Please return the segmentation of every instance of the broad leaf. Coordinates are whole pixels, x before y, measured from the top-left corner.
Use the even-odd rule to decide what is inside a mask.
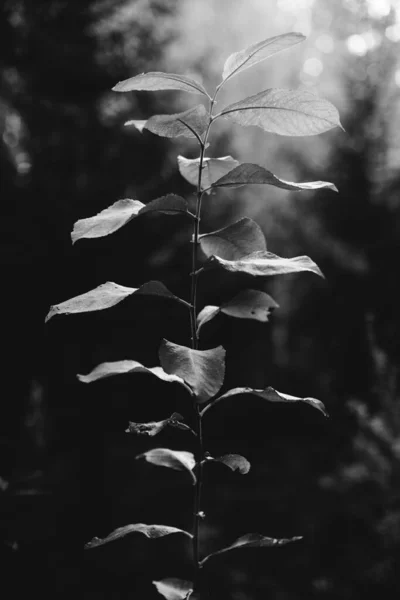
[[[337,126],[341,127],[338,111],[330,102],[313,94],[307,90],[288,90],[273,88],[264,91],[224,108],[218,116],[223,116],[230,119],[239,124],[246,126],[258,126],[265,131],[281,135],[294,136],[315,135],[329,130]]]
[[[152,582],[155,586],[158,592],[166,598],[166,600],[185,600],[193,590],[193,583],[191,582],[175,578],[170,578],[159,581],[154,581]]]
[[[225,349],[221,346],[213,349],[201,351],[178,345],[163,339],[159,352],[160,362],[165,372],[181,379],[192,389],[198,403],[202,404],[217,394],[223,383],[225,371]]]
[[[154,422],[141,423],[129,422],[129,427],[124,431],[127,433],[131,433],[139,435],[145,435],[151,437],[155,436],[168,426],[176,426],[178,423],[186,429],[191,430],[188,426],[179,422],[183,421],[183,417],[178,413],[173,413],[169,418],[162,420],[158,422]]]
[[[298,183],[291,182],[280,179],[264,168],[258,165],[249,163],[245,163],[240,165],[213,183],[213,187],[237,187],[248,184],[268,184],[280,188],[293,191],[314,190],[324,188],[328,188],[334,191],[338,191],[336,187],[333,183],[322,181],[318,181]]]
[[[201,414],[203,415],[209,408],[218,402],[229,397],[245,394],[251,394],[260,397],[265,400],[272,402],[294,403],[301,402],[308,404],[321,412],[325,417],[329,416],[324,404],[319,400],[309,397],[298,397],[279,392],[271,387],[268,387],[264,389],[257,389],[246,387],[240,387],[232,389],[214,400],[204,408]]]
[[[201,327],[216,316],[221,312],[230,316],[238,318],[251,319],[263,322],[267,322],[271,309],[278,308],[279,305],[266,293],[261,291],[249,289],[241,292],[229,301],[219,307],[215,306],[205,306],[197,316],[198,330],[199,333]]]
[[[93,217],[78,220],[75,224],[71,236],[73,244],[81,238],[97,238],[106,236],[116,231],[133,219],[143,214],[156,211],[168,214],[175,214],[180,213],[189,214],[187,202],[179,196],[172,194],[155,199],[146,205],[139,201],[130,199],[123,199],[119,200]]]
[[[143,458],[148,462],[158,466],[162,466],[180,471],[188,471],[194,485],[196,482],[196,478],[193,472],[196,462],[194,456],[191,452],[183,451],[177,451],[164,448],[155,448],[137,456],[136,458],[139,459]]]
[[[90,291],[53,306],[51,306],[45,320],[46,322],[55,315],[65,315],[92,312],[108,309],[118,304],[133,294],[149,296],[155,296],[172,299],[186,305],[187,303],[171,293],[160,281],[150,281],[137,288],[130,288],[111,282],[107,282],[97,287]]]
[[[306,256],[301,256],[290,258],[283,258],[266,251],[254,252],[238,260],[228,260],[212,255],[204,265],[203,269],[221,268],[229,272],[238,272],[261,277],[294,273],[308,271],[323,277],[323,275],[316,263]]]
[[[213,458],[209,457],[206,461],[218,462],[223,464],[230,468],[233,471],[237,471],[241,474],[246,474],[250,471],[251,466],[248,460],[244,457],[240,455],[234,454],[227,454],[217,458]]]
[[[128,121],[125,125],[133,125],[140,131],[146,129],[155,134],[164,137],[172,138],[180,136],[191,137],[201,137],[208,125],[208,117],[206,109],[203,105],[198,105],[190,109],[181,113],[166,115],[157,115],[153,116],[144,122],[140,121]]]
[[[204,158],[203,163],[201,186],[202,191],[207,190],[207,193],[210,193],[212,184],[240,164],[239,162],[230,156],[224,156],[226,157],[214,158]],[[178,167],[181,174],[188,182],[197,187],[198,183],[198,174],[200,158],[192,159],[188,159],[182,156],[178,156]]]
[[[228,260],[237,260],[254,252],[266,250],[266,241],[262,230],[258,224],[250,218],[244,217],[238,221],[221,229],[205,234],[199,235],[199,242],[202,250],[207,257],[216,256]]]
[[[253,533],[251,534],[247,534],[239,538],[231,545],[213,553],[204,558],[201,562],[202,565],[212,557],[233,550],[243,548],[249,548],[272,547],[280,546],[303,539],[299,536],[288,538],[278,539],[262,536],[261,534]]]
[[[230,78],[234,75],[260,62],[277,53],[301,42],[306,38],[301,33],[292,32],[267,39],[252,45],[245,49],[229,56],[225,63],[222,76],[224,81]]]
[[[79,380],[84,383],[89,383],[103,379],[112,376],[135,373],[143,373],[153,375],[165,382],[178,383],[182,385],[192,393],[190,388],[180,376],[171,373],[170,374],[166,372],[159,366],[148,368],[136,361],[130,360],[124,360],[120,361],[103,363],[94,368],[88,375],[77,375]]]
[[[147,525],[140,523],[136,524],[131,524],[118,528],[106,537],[102,538],[95,537],[85,545],[85,549],[90,549],[107,544],[107,543],[119,540],[133,533],[140,533],[151,539],[155,539],[169,535],[180,533],[191,538],[191,534],[183,530],[174,527],[161,525]]]
[[[111,89],[117,92],[143,91],[178,90],[185,91],[191,93],[198,93],[209,97],[203,86],[198,82],[188,77],[177,74],[158,72],[150,72],[141,74],[119,82]]]

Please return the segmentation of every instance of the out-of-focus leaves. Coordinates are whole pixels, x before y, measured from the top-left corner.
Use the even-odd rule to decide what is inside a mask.
[[[248,217],[244,217],[236,222],[218,230],[205,234],[199,235],[199,242],[202,250],[207,257],[216,256],[228,260],[237,260],[257,251],[266,251],[266,243],[264,234],[260,226],[254,221]]]
[[[205,402],[217,394],[223,383],[225,371],[225,349],[221,346],[208,350],[201,351],[178,345],[164,339],[160,347],[159,354],[161,365],[165,372],[181,379],[192,389],[198,403],[200,404]]]
[[[193,138],[199,137],[200,138],[206,129],[208,124],[208,119],[207,112],[204,105],[200,104],[183,112],[169,115],[157,115],[153,116],[146,121],[127,121],[125,125],[131,124],[141,131],[146,129],[153,133],[162,137],[172,138],[182,136]]]
[[[271,387],[268,386],[264,389],[257,389],[246,387],[240,387],[229,390],[221,396],[215,399],[202,410],[202,415],[212,406],[218,402],[229,397],[245,394],[250,394],[258,396],[265,400],[272,402],[294,403],[301,402],[308,404],[321,412],[326,417],[330,416],[321,400],[309,397],[298,397],[279,392]]]
[[[188,596],[193,590],[193,584],[192,582],[175,578],[169,578],[159,581],[154,581],[152,582],[155,586],[158,592],[166,598],[166,600],[185,600]]]
[[[124,80],[117,83],[112,89],[117,92],[142,91],[178,90],[192,93],[201,94],[209,97],[203,86],[198,82],[188,77],[177,74],[158,72],[148,72]]]
[[[79,380],[84,383],[89,383],[103,379],[112,376],[135,373],[140,373],[151,374],[165,382],[178,383],[182,385],[192,393],[190,388],[180,376],[174,374],[165,372],[162,367],[159,366],[148,368],[136,361],[130,360],[121,360],[123,361],[107,362],[103,363],[94,368],[88,375],[77,375]]]
[[[236,454],[228,454],[216,458],[208,457],[206,461],[218,462],[223,464],[230,468],[233,471],[237,471],[241,474],[246,474],[250,471],[251,466],[248,460],[244,457],[240,455]]]
[[[327,188],[337,192],[337,188],[333,183],[322,181],[318,181],[298,183],[291,182],[280,179],[266,169],[258,165],[250,163],[245,163],[238,166],[218,180],[213,183],[212,187],[237,187],[248,184],[266,184],[287,190],[293,191],[314,190]]]
[[[230,119],[239,124],[246,126],[258,126],[265,131],[281,135],[298,136],[315,135],[329,130],[337,126],[341,127],[338,111],[330,102],[313,94],[307,90],[289,90],[273,88],[258,93],[225,108],[219,115]]]
[[[205,157],[203,160],[203,166],[201,184],[201,190],[207,190],[207,193],[210,193],[212,184],[240,164],[238,161],[229,156],[224,157],[216,158],[209,158]],[[197,187],[198,183],[198,174],[200,158],[192,159],[188,159],[182,156],[178,156],[178,167],[181,174],[188,182]]]
[[[72,244],[82,238],[97,238],[106,236],[118,230],[123,226],[136,217],[143,214],[156,211],[168,214],[175,214],[180,213],[189,214],[186,200],[183,198],[174,194],[170,194],[156,199],[146,205],[139,201],[130,199],[123,199],[119,200],[93,217],[78,220],[75,224],[71,236]]]
[[[95,537],[85,545],[85,549],[90,549],[101,546],[111,542],[120,540],[130,534],[136,533],[140,533],[151,539],[155,539],[169,535],[180,533],[191,538],[191,534],[178,528],[162,525],[148,525],[139,523],[137,524],[131,524],[118,528],[104,538]]]
[[[247,534],[237,539],[234,543],[227,547],[217,551],[205,557],[201,562],[202,565],[211,558],[217,555],[231,551],[236,549],[245,548],[277,547],[303,539],[300,535],[295,537],[279,539],[267,537],[256,533],[250,533],[252,534]]]
[[[85,293],[58,304],[51,306],[45,320],[46,322],[54,316],[63,314],[65,315],[92,312],[108,309],[118,304],[133,294],[156,296],[175,300],[186,305],[188,304],[173,294],[166,288],[162,282],[156,281],[150,281],[137,288],[130,288],[111,282],[107,282]]]
[[[262,322],[267,322],[271,309],[278,308],[279,305],[266,293],[261,291],[249,289],[241,292],[229,301],[219,307],[210,305],[203,308],[197,316],[198,332],[203,325],[215,317],[221,312],[230,316],[238,318],[252,319]]]
[[[229,272],[238,272],[261,277],[294,273],[308,271],[323,277],[323,275],[316,263],[306,256],[301,256],[290,258],[283,258],[266,251],[258,251],[236,260],[228,260],[212,255],[204,265],[203,269],[221,268]]]
[[[131,433],[140,435],[144,435],[152,437],[156,435],[168,426],[175,426],[181,427],[186,430],[191,430],[188,426],[181,422],[183,420],[183,416],[178,413],[174,413],[168,418],[157,422],[153,421],[154,422],[141,423],[129,422],[129,427],[124,431],[127,433]]]
[[[252,66],[264,60],[277,53],[301,42],[306,38],[300,33],[292,32],[270,38],[254,44],[244,49],[229,56],[225,63],[222,76],[224,81]]]
[[[143,458],[148,462],[158,466],[162,466],[176,470],[189,472],[194,485],[196,482],[196,478],[193,472],[196,462],[194,456],[191,452],[170,450],[166,448],[155,448],[137,456],[136,458],[139,459]]]

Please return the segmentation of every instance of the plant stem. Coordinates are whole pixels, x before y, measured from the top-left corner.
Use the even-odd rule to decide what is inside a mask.
[[[197,196],[195,218],[193,231],[192,248],[190,313],[191,333],[192,349],[197,350],[198,346],[197,321],[197,251],[199,240],[202,193],[202,176],[204,159],[208,135],[213,120],[212,115],[212,111],[216,95],[211,99],[209,113],[209,121],[203,140],[200,145],[200,154],[198,175]],[[195,581],[198,577],[200,567],[199,546],[199,529],[201,517],[202,465],[204,454],[202,427],[202,419],[198,404],[194,403],[194,407],[196,419],[195,431],[198,437],[198,443],[196,461],[196,475],[197,481],[195,489],[194,502],[193,546],[193,551],[195,571]]]

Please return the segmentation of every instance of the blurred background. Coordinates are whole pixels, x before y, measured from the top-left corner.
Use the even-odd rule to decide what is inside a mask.
[[[47,597],[69,598],[79,592],[86,598],[158,597],[150,580],[173,576],[191,578],[188,548],[179,540],[144,541],[140,538],[82,554],[83,543],[129,522],[161,523],[190,528],[192,490],[182,474],[138,464],[133,457],[155,444],[124,433],[128,421],[159,420],[177,410],[191,420],[184,392],[143,376],[114,379],[87,387],[77,382],[75,373],[86,373],[102,361],[130,358],[155,366],[160,338],[188,345],[190,328],[184,307],[133,300],[103,313],[55,319],[43,325],[49,307],[109,280],[135,288],[150,279],[162,279],[175,294],[189,297],[188,223],[179,217],[150,216],[130,224],[111,237],[70,245],[72,224],[127,196],[145,202],[172,191],[190,199],[194,190],[178,173],[176,155],[195,158],[198,147],[188,139],[167,140],[123,126],[124,121],[184,110],[199,100],[177,92],[117,94],[110,91],[115,82],[145,71],[168,71],[193,76],[212,91],[228,55],[262,39],[295,30],[307,35],[307,41],[233,78],[218,98],[220,107],[269,87],[309,88],[337,105],[346,133],[337,129],[315,137],[286,138],[218,121],[211,138],[209,156],[231,155],[243,162],[257,162],[285,180],[304,181],[319,179],[335,182],[340,192],[290,193],[268,186],[249,186],[205,198],[203,231],[213,230],[245,215],[258,221],[265,232],[269,250],[282,256],[309,255],[324,270],[326,281],[307,274],[280,277],[261,282],[206,274],[200,280],[199,305],[219,304],[250,285],[269,292],[280,306],[266,324],[220,317],[204,327],[201,340],[203,350],[222,343],[228,351],[225,387],[270,385],[284,392],[321,398],[332,416],[328,421],[308,406],[267,405],[249,395],[221,404],[205,417],[206,448],[212,454],[243,453],[253,465],[246,478],[214,466],[207,471],[203,507],[207,515],[202,532],[202,552],[208,553],[253,530],[274,537],[304,536],[304,541],[276,550],[247,550],[216,558],[208,565],[204,597],[240,600],[268,598],[283,600],[396,598],[400,590],[400,379],[399,257],[400,253],[400,6],[398,0],[91,0],[82,3],[63,0],[2,0],[0,11],[1,240],[2,303],[0,315],[3,351],[2,396],[0,407],[0,504],[1,552],[7,598],[20,598],[27,589]],[[191,436],[172,429],[156,437],[155,446],[190,449]]]

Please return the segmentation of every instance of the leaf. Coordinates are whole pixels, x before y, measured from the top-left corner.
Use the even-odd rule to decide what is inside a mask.
[[[193,485],[196,483],[196,478],[193,472],[196,462],[194,456],[191,452],[183,451],[177,451],[164,448],[155,448],[137,456],[137,459],[143,458],[148,462],[158,466],[162,466],[176,470],[189,472],[192,479]]]
[[[183,417],[178,413],[174,413],[168,418],[157,422],[153,421],[154,422],[141,423],[129,422],[129,427],[124,431],[127,433],[133,433],[139,435],[145,435],[151,437],[155,436],[159,433],[165,428],[170,425],[175,426],[177,422],[182,421]],[[185,429],[191,429],[185,425]]]
[[[240,164],[238,161],[229,156],[224,157],[216,158],[203,158],[203,164],[201,190],[210,193],[212,184]],[[198,183],[198,173],[200,158],[192,159],[188,159],[182,156],[178,156],[178,167],[181,174],[188,182],[197,187]]]
[[[329,416],[324,404],[319,400],[309,397],[298,397],[279,392],[271,387],[269,386],[264,389],[257,389],[246,387],[240,387],[232,389],[214,400],[204,408],[201,414],[203,415],[209,408],[218,402],[229,397],[244,394],[250,394],[258,396],[265,400],[273,402],[295,403],[300,402],[306,403],[320,411],[325,417]]]
[[[133,219],[145,213],[157,211],[169,214],[184,213],[189,215],[187,202],[182,198],[174,194],[170,194],[156,199],[146,205],[139,201],[130,199],[123,199],[119,200],[93,217],[78,220],[75,224],[71,236],[73,244],[81,238],[97,238],[106,236],[116,231]]]
[[[208,126],[208,115],[205,107],[201,104],[181,113],[166,115],[157,115],[153,116],[145,122],[141,121],[128,121],[125,125],[133,125],[141,131],[145,128],[154,134],[164,137],[172,138],[182,136],[193,138],[200,138]]]
[[[163,339],[159,352],[160,362],[165,372],[181,379],[192,389],[198,403],[200,404],[205,402],[218,393],[219,389],[222,387],[225,371],[225,349],[221,346],[208,350],[201,351],[178,345]]]
[[[230,78],[234,75],[264,60],[277,53],[301,42],[306,38],[300,33],[293,32],[273,37],[254,44],[243,50],[235,53],[229,56],[225,63],[222,76],[224,81]]]
[[[283,258],[266,251],[254,252],[238,260],[228,260],[212,255],[204,265],[203,269],[209,269],[218,267],[229,272],[238,272],[261,277],[294,273],[306,271],[312,272],[322,277],[324,277],[318,266],[308,256],[301,256],[290,258]]]
[[[244,457],[240,455],[234,454],[229,454],[216,458],[208,458],[208,461],[218,462],[223,464],[230,468],[233,471],[237,471],[241,474],[246,474],[250,471],[251,466],[248,460]]]
[[[228,118],[239,124],[246,126],[258,126],[265,131],[281,135],[294,136],[315,135],[329,130],[337,126],[341,127],[338,111],[330,102],[313,94],[307,90],[288,90],[273,88],[264,91],[224,108],[222,112],[214,117],[221,116]]]
[[[183,530],[174,527],[161,525],[147,525],[140,523],[136,524],[131,524],[118,528],[106,537],[102,538],[95,537],[85,545],[85,549],[91,549],[123,538],[132,533],[140,533],[151,539],[155,539],[169,535],[180,533],[192,538],[191,534]]]
[[[267,293],[256,290],[249,289],[241,292],[229,301],[219,307],[215,306],[208,306],[204,307],[197,317],[198,329],[198,333],[202,326],[216,316],[221,312],[233,317],[257,320],[261,322],[267,322],[271,309],[280,307]]]
[[[245,163],[238,166],[218,180],[213,183],[212,187],[237,187],[248,184],[268,184],[280,188],[293,191],[314,190],[324,188],[328,188],[334,191],[338,191],[336,187],[333,183],[322,181],[318,181],[299,183],[294,183],[280,179],[264,168],[258,165],[249,163]]]
[[[177,90],[193,93],[199,93],[209,97],[203,86],[198,82],[188,77],[177,74],[158,72],[151,72],[147,73],[143,73],[125,80],[118,82],[112,89],[117,92],[142,91]]]
[[[208,560],[214,556],[233,550],[240,548],[249,548],[272,547],[280,546],[303,539],[299,536],[289,538],[277,539],[263,536],[263,535],[255,533],[250,534],[247,534],[239,538],[231,545],[215,552],[205,557],[200,564],[203,565]]]
[[[266,250],[266,243],[264,233],[258,224],[250,218],[244,217],[236,222],[218,230],[205,234],[199,235],[199,242],[202,250],[207,257],[216,256],[228,260],[237,260],[254,252]]]
[[[126,122],[125,121],[124,126],[132,126],[136,128],[141,134],[147,122],[147,120],[130,120]]]
[[[159,366],[148,368],[136,361],[130,360],[124,360],[120,361],[103,363],[94,368],[88,375],[77,375],[79,380],[84,383],[89,383],[112,376],[135,373],[143,373],[155,375],[158,378],[166,382],[177,383],[181,384],[192,393],[192,391],[182,378],[177,375],[167,373]]]
[[[152,582],[155,586],[158,592],[166,598],[166,600],[185,600],[193,590],[193,583],[191,582],[175,578],[170,578],[159,581],[154,581]]]
[[[45,319],[46,322],[56,315],[65,315],[92,312],[108,309],[118,304],[133,294],[139,295],[154,296],[172,299],[187,305],[187,303],[173,294],[160,281],[150,281],[137,288],[130,288],[111,282],[104,283],[90,291],[65,301],[56,305],[52,305]]]

